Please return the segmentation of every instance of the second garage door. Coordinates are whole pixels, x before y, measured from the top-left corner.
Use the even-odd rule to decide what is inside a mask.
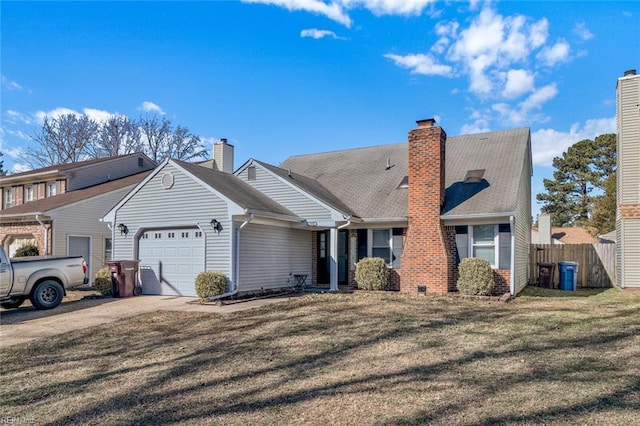
[[[204,240],[202,231],[197,228],[182,228],[174,229],[148,230],[141,235],[139,240],[140,278],[143,294],[196,296],[195,287],[195,280],[197,275],[204,270]]]

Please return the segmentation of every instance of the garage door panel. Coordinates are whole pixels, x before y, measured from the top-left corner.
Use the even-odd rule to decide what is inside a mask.
[[[180,295],[189,296],[195,296],[195,277],[204,270],[204,239],[195,237],[197,229],[183,229],[155,230],[146,232],[139,241],[140,264],[142,289],[144,294]]]

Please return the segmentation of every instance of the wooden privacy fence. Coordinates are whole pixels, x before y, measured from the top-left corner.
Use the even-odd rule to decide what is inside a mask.
[[[578,262],[577,288],[598,288],[611,287],[616,283],[615,276],[615,244],[532,244],[530,252],[530,279],[532,283],[537,283],[539,274],[538,263],[545,263],[550,262],[555,263],[553,280],[554,288],[558,288],[559,278],[559,262],[564,261]]]

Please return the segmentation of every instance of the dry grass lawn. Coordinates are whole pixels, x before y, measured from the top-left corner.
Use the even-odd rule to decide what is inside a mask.
[[[2,371],[0,382],[0,416],[34,424],[66,425],[71,424],[120,425],[170,424],[312,424],[335,425],[386,424],[480,425],[491,424],[589,424],[628,425],[640,422],[640,293],[624,293],[611,289],[604,292],[536,292],[532,290],[510,303],[431,297],[406,297],[394,294],[311,295],[263,308],[222,316],[203,313],[159,312],[4,350],[0,356]]]

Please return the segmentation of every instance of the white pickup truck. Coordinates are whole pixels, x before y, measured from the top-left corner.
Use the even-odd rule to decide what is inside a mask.
[[[59,305],[66,293],[66,289],[70,289],[88,283],[87,268],[85,260],[80,256],[61,257],[49,256],[15,258],[9,259],[2,247],[0,247],[0,306],[6,309],[19,307],[28,298],[36,309],[52,309]]]

